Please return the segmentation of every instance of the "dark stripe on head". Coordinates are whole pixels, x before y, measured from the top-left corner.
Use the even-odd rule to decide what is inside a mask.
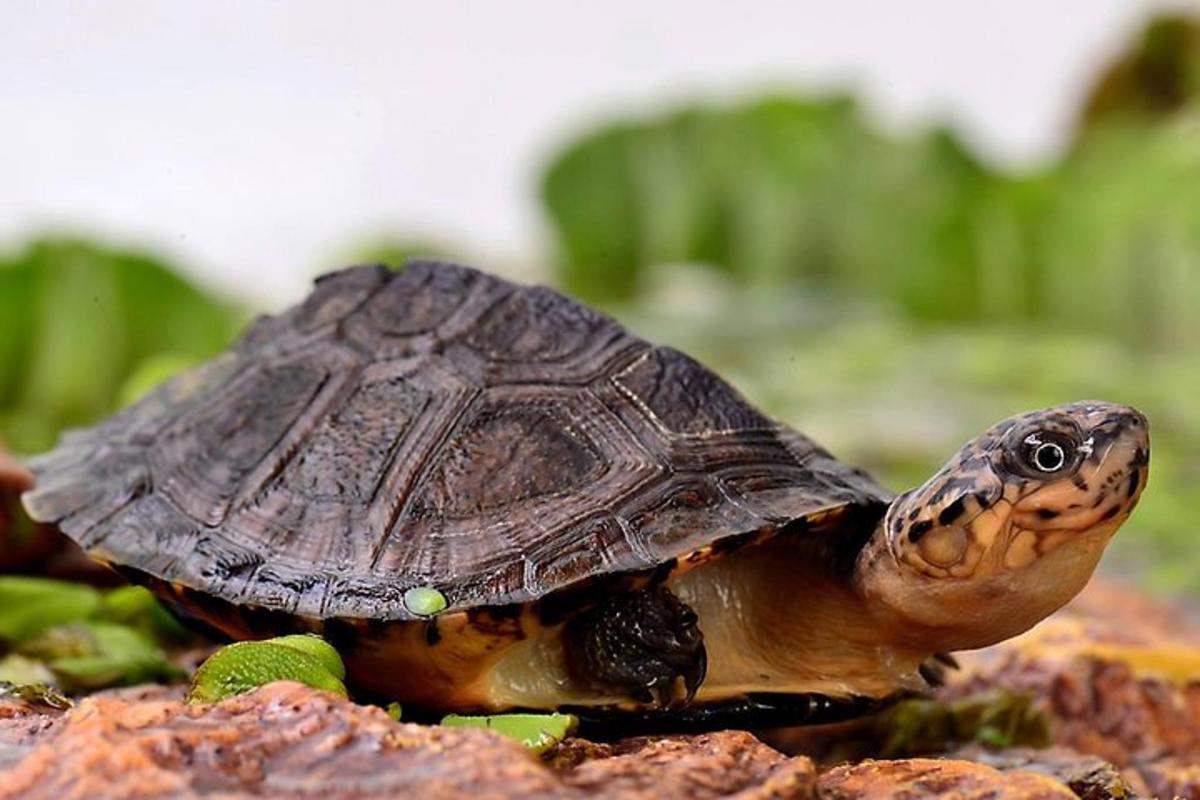
[[[963,514],[965,509],[965,496],[960,496],[941,511],[938,518],[939,524],[944,525],[951,524]]]
[[[932,529],[933,525],[932,521],[928,520],[922,520],[913,524],[908,533],[908,537],[911,542],[916,542],[930,530]]]

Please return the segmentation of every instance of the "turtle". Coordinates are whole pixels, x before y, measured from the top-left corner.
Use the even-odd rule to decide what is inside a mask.
[[[1149,477],[1148,420],[1132,407],[1099,401],[1076,402],[1012,417],[982,432],[921,486],[896,495],[794,429],[767,416],[712,371],[680,351],[641,340],[608,316],[547,287],[521,285],[457,264],[415,259],[397,271],[373,264],[325,274],[302,304],[254,321],[229,352],[176,377],[93,428],[65,433],[55,449],[30,461],[37,483],[22,499],[32,518],[57,525],[92,557],[154,591],[184,619],[238,640],[305,631],[322,635],[342,653],[354,691],[438,713],[565,709],[593,719],[700,728],[733,724],[780,725],[848,718],[935,684],[952,651],[983,647],[1023,632],[1068,601],[1085,585],[1110,538],[1132,511]]]

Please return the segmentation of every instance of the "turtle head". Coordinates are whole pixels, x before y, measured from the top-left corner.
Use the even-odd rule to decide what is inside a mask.
[[[1147,482],[1149,452],[1148,421],[1133,408],[1100,402],[1083,402],[1025,414],[1000,422],[969,443],[924,485],[897,498],[857,563],[857,579],[871,609],[885,615],[911,644],[936,651],[983,647],[1025,631],[1071,599],[1085,585],[1111,536],[1130,514]]]

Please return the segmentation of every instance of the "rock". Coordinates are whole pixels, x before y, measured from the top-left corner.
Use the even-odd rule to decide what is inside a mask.
[[[992,767],[966,761],[924,758],[887,761],[868,760],[831,769],[819,778],[818,793],[822,800],[866,800],[870,798],[911,798],[936,797],[963,800],[974,798],[992,800],[1043,800],[1076,799],[1076,794],[1064,784],[1046,775],[1021,771],[1002,772]]]
[[[10,743],[0,781],[0,798],[193,797],[216,794],[229,798],[259,796],[318,797],[523,798],[585,798],[600,790],[616,798],[812,798],[816,775],[809,760],[786,758],[745,733],[633,739],[611,746],[576,741],[559,749],[551,763],[544,763],[520,745],[491,731],[396,723],[380,708],[367,707],[293,683],[276,683],[218,704],[192,706],[151,694],[111,693],[92,696],[64,714],[10,708],[8,719],[0,709],[0,743]]]
[[[1136,776],[1140,781],[1142,795],[1160,798],[1200,798],[1200,763],[1194,755],[1190,757],[1169,757],[1141,763],[1136,767]]]
[[[553,762],[560,770],[565,783],[591,796],[600,795],[613,798],[639,798],[662,797],[699,798],[736,797],[746,800],[753,798],[804,798],[814,796],[816,773],[811,761],[806,758],[788,758],[745,732],[725,731],[717,733],[693,736],[631,738],[612,745],[595,744],[581,740],[570,740],[560,747]]]
[[[1200,630],[1185,614],[1133,592],[1096,581],[1077,601],[1030,632],[998,646],[962,656],[963,671],[952,679],[941,695],[950,699],[993,687],[1030,694],[1054,720],[1057,742],[1122,765],[1144,756],[1200,752]]]
[[[953,677],[941,695],[949,699],[996,687],[1033,696],[1035,705],[1051,717],[1054,743],[1105,759],[1120,768],[1133,784],[1191,786],[1192,790],[1170,790],[1165,795],[1200,796],[1200,674],[1200,629],[1192,618],[1178,608],[1155,602],[1131,590],[1095,581],[1073,604],[1025,635],[989,649],[962,657],[963,673]]]
[[[51,729],[57,724],[60,716],[55,710],[15,700],[0,700],[0,771],[6,770],[24,758],[39,740],[44,740],[49,737]]]
[[[963,670],[949,682],[940,696],[949,699],[966,696],[983,689],[1000,688],[1032,696],[1035,706],[1049,716],[1056,745],[1103,759],[1118,767],[1129,788],[1138,794],[1161,797],[1200,797],[1200,625],[1185,607],[1158,602],[1136,591],[1103,581],[1094,581],[1071,605],[1023,636],[982,651],[962,655]]]
[[[957,758],[987,765],[1006,773],[1015,771],[1036,773],[1048,776],[1067,786],[1082,800],[1107,800],[1111,798],[1132,798],[1138,793],[1116,767],[1100,758],[1079,753],[1066,747],[1054,747],[1038,749],[1026,748],[1014,748],[996,752],[979,746],[970,746],[956,751],[952,755]]]
[[[529,797],[547,797],[561,786],[557,778],[517,744],[488,732],[397,724],[381,709],[365,707],[296,684],[278,683],[219,704],[189,707],[176,700],[132,700],[109,695],[87,698],[46,731],[0,779],[0,798],[194,797],[217,793],[226,796],[288,796],[389,797],[419,793],[422,798],[455,797],[502,792]]]

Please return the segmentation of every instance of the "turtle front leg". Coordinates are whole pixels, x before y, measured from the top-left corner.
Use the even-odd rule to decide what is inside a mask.
[[[643,703],[669,704],[675,698],[677,682],[682,678],[685,704],[692,700],[705,676],[707,664],[705,648],[696,613],[663,585],[646,589],[620,593],[568,622],[564,634],[568,665],[575,677],[596,688],[617,691]]]

